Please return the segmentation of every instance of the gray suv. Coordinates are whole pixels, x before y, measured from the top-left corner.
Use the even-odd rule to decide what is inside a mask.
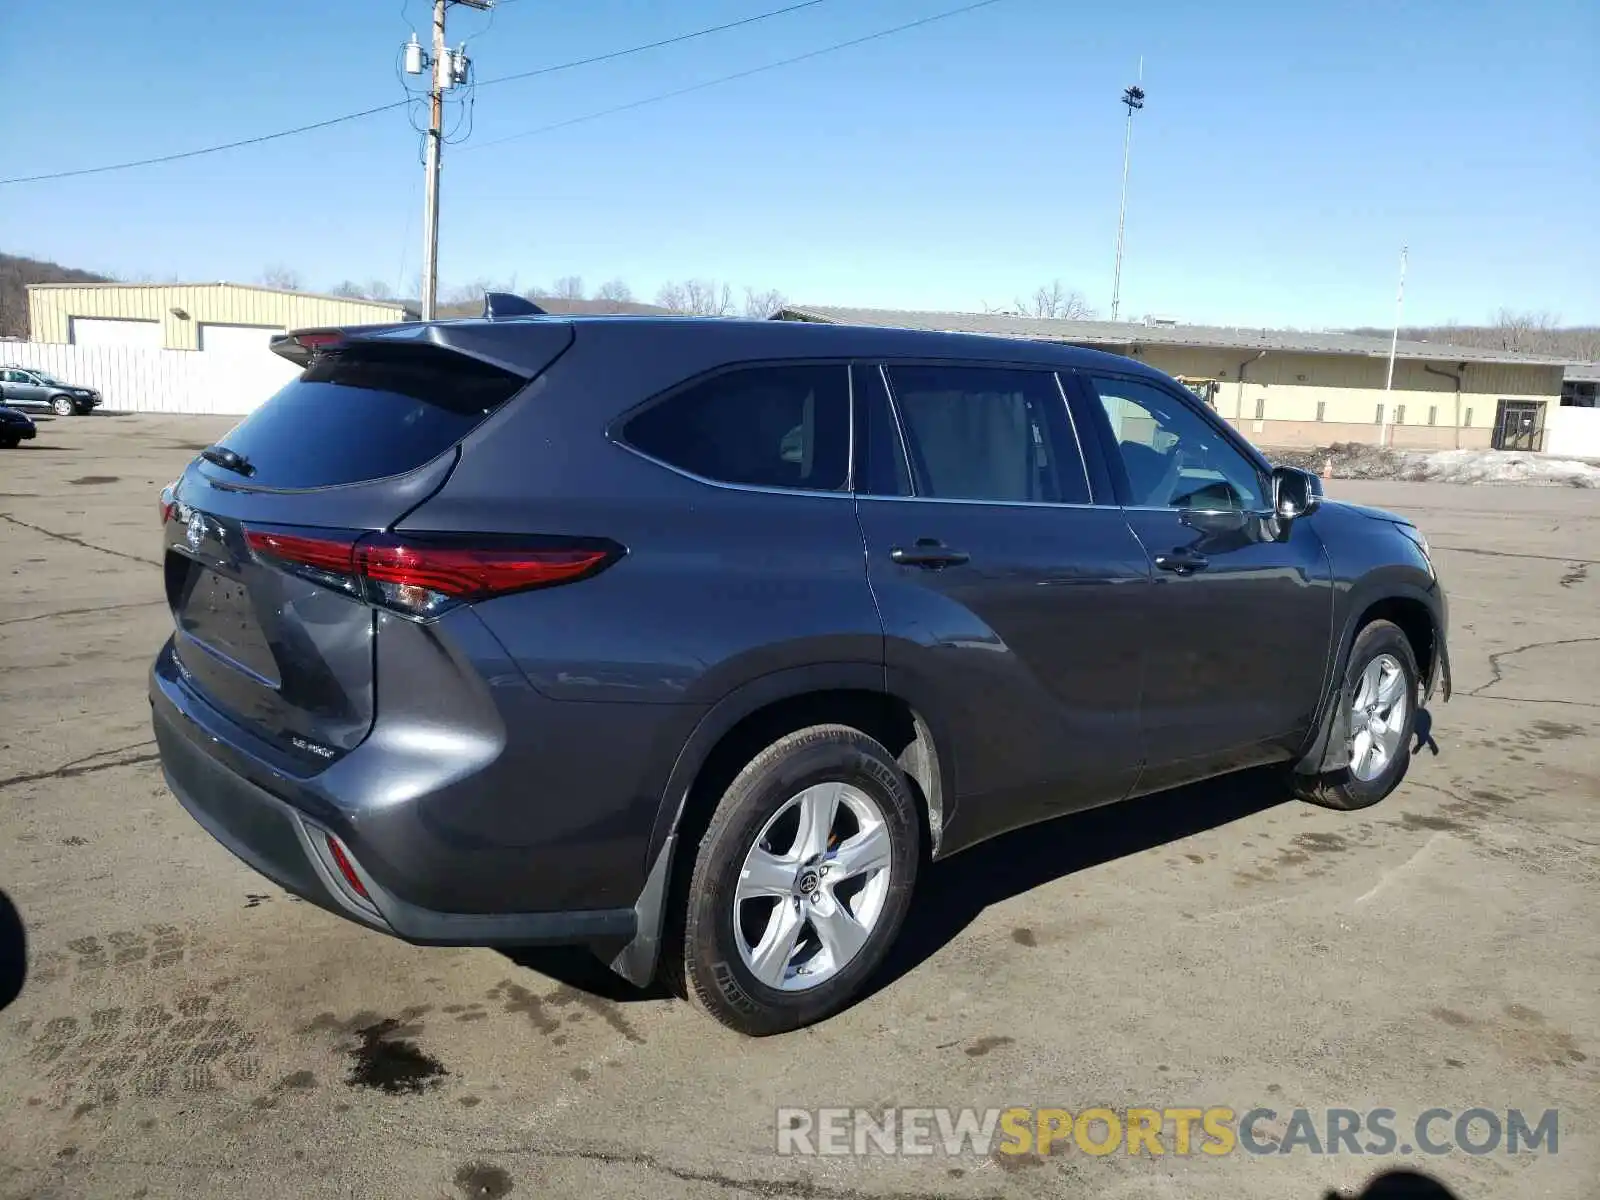
[[[896,937],[927,864],[1025,824],[1243,768],[1275,764],[1302,797],[1342,810],[1376,804],[1405,773],[1418,708],[1448,682],[1445,602],[1423,534],[1400,516],[1325,500],[1315,476],[1271,465],[1180,384],[1132,360],[1043,343],[801,323],[536,316],[299,333],[275,346],[306,369],[163,491],[165,585],[176,627],[150,674],[154,729],[171,790],[227,848],[292,892],[370,927],[422,944],[584,943],[635,984],[661,975],[720,1021],[750,1035],[785,1031],[828,1016],[858,995]]]
[[[58,416],[85,415],[101,404],[102,399],[98,391],[64,382],[42,371],[31,368],[9,365],[0,367],[0,402],[16,408],[48,408]]]

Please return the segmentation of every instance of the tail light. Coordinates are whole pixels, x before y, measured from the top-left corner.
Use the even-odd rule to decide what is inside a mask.
[[[246,541],[256,558],[372,603],[414,618],[432,618],[458,605],[516,592],[559,585],[591,577],[624,555],[623,547],[606,539],[473,536],[399,537],[374,533],[349,539],[253,529],[245,531]]]
[[[176,504],[175,494],[176,494],[177,480],[164,486],[159,495],[159,505],[160,519],[163,526],[170,520]]]

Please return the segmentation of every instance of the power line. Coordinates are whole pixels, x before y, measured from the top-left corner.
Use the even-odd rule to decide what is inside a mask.
[[[829,0],[805,0],[788,6],[682,35],[675,36],[639,46],[564,63],[479,81],[481,88],[555,73],[579,67],[598,64],[638,53],[682,43],[709,35],[741,27],[786,14],[820,5]],[[500,5],[513,0],[499,0]]]
[[[997,4],[1003,0],[979,0],[966,5],[773,62],[546,125],[463,147],[463,151],[483,149],[513,140],[551,132],[710,88],[795,64]]]
[[[287,138],[407,107],[414,98],[409,98],[270,133],[190,150],[85,168],[0,179],[0,186],[60,180],[180,161]],[[708,36],[734,28],[770,19],[823,3],[828,0],[806,0],[738,20],[641,45],[481,82],[477,86],[486,86],[548,74],[620,58]]]

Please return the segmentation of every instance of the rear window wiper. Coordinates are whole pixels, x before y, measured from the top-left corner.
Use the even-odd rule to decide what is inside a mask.
[[[227,470],[249,477],[255,473],[255,469],[246,457],[220,444],[213,444],[201,450],[200,457]]]

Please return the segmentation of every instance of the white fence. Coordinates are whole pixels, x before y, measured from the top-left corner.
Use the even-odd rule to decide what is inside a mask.
[[[1600,409],[1571,406],[1553,406],[1547,411],[1544,430],[1543,449],[1545,453],[1569,457],[1600,459]]]
[[[0,340],[0,362],[43,371],[72,384],[93,388],[101,393],[104,411],[235,415],[250,413],[298,373],[296,366],[264,349],[257,354],[29,342]]]

